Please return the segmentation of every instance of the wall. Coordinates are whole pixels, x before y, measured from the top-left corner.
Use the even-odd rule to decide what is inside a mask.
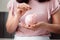
[[[2,11],[7,12],[7,4],[9,0],[0,0],[0,12],[4,12]]]

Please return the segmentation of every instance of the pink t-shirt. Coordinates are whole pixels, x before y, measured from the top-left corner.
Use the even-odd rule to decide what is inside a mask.
[[[17,32],[16,31],[16,35],[21,36],[50,36],[50,31],[49,33],[46,29],[40,28],[39,28],[35,31],[29,30],[31,29],[27,29],[23,27],[22,28],[22,24],[30,25],[35,23],[38,22],[36,23],[41,22],[45,22],[50,23],[48,22],[51,16],[52,15],[59,10],[59,0],[52,0],[49,2],[39,3],[39,2],[35,0],[31,0],[29,3],[29,4],[32,8],[32,9],[26,12],[20,19],[19,25],[20,25]],[[9,10],[12,8],[14,8],[13,12],[15,13],[15,7],[18,6],[16,5],[21,3],[17,3],[15,0],[11,1],[13,0],[10,0],[7,6]]]

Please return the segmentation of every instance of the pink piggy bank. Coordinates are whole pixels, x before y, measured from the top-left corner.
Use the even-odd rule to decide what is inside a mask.
[[[32,25],[36,23],[37,19],[36,21],[36,16],[38,15],[35,14],[30,14],[25,17],[25,22],[26,26]]]

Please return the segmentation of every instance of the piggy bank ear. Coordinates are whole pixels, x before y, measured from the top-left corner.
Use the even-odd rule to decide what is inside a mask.
[[[27,3],[28,5],[29,1],[30,0],[15,0],[19,3]]]

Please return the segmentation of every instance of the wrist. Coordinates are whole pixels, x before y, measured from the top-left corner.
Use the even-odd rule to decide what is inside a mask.
[[[46,23],[45,25],[45,29],[50,32],[51,32],[51,26],[50,25],[52,24]]]
[[[48,29],[49,28],[48,24],[49,25],[48,23],[43,23],[43,27],[44,29]]]
[[[19,15],[15,15],[15,18],[20,19],[22,17]]]

